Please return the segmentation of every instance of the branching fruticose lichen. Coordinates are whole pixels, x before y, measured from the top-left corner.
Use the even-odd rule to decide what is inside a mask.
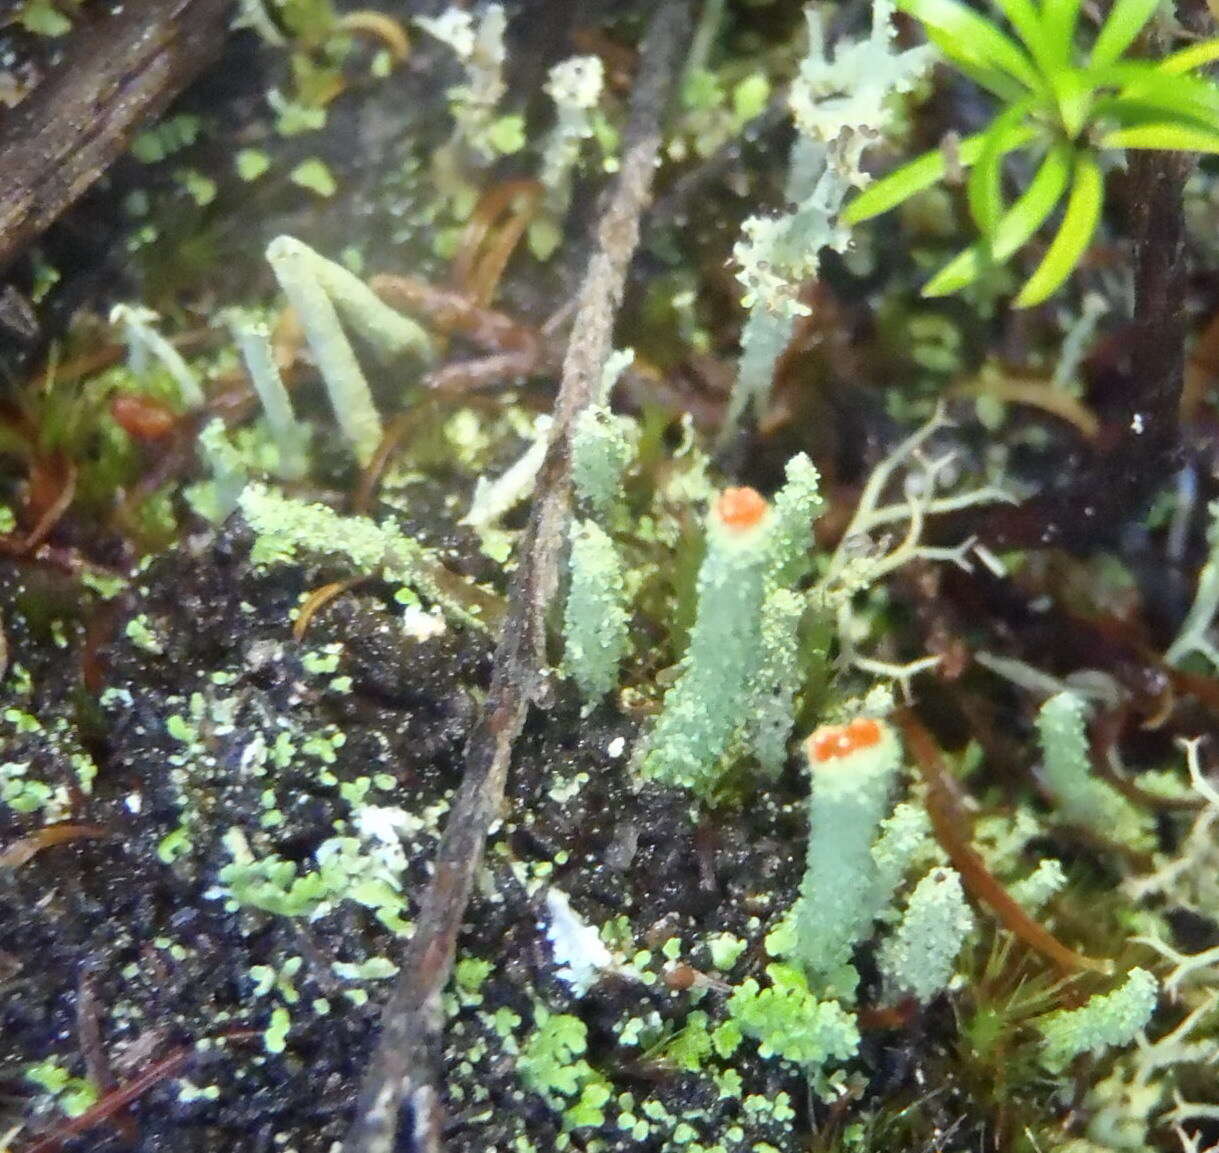
[[[807,8],[809,50],[791,87],[790,104],[799,132],[790,157],[785,199],[796,207],[786,217],[750,217],[743,226],[744,236],[734,250],[748,314],[742,336],[740,362],[724,431],[729,433],[751,405],[762,405],[768,398],[777,361],[791,339],[796,319],[810,311],[798,298],[803,285],[817,276],[823,249],[845,250],[850,236],[837,220],[848,191],[865,185],[869,178],[859,169],[863,152],[880,139],[892,120],[890,100],[895,93],[908,92],[931,64],[933,51],[929,46],[894,52],[893,5],[885,0],[873,4],[873,28],[869,39],[839,45],[831,60],[824,44],[819,13]]]
[[[433,167],[437,185],[443,194],[464,200],[472,208],[472,187],[465,178],[469,168],[485,166],[501,155],[517,151],[524,142],[524,119],[517,114],[498,116],[498,107],[507,90],[504,74],[507,53],[505,38],[507,19],[502,4],[489,3],[478,16],[455,6],[434,17],[418,16],[415,21],[420,28],[452,49],[465,70],[465,83],[450,88],[447,93],[454,120],[454,135],[448,144],[433,155]]]
[[[594,116],[604,85],[604,66],[599,56],[576,56],[551,66],[545,88],[555,105],[556,120],[543,145],[540,179],[545,191],[542,216],[531,224],[529,234],[530,248],[541,260],[549,257],[561,241],[561,224],[569,208],[573,180],[583,146],[596,132]]]

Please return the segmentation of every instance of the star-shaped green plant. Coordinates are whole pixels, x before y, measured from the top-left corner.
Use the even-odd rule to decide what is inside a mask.
[[[1153,14],[1159,0],[1116,0],[1089,50],[1076,43],[1081,0],[996,0],[1016,37],[957,0],[898,0],[898,7],[918,19],[952,65],[997,97],[1003,105],[985,131],[961,140],[952,159],[945,148],[929,152],[865,189],[847,206],[842,219],[851,225],[883,213],[945,177],[950,164],[968,170],[967,203],[982,238],[943,267],[924,287],[924,296],[942,296],[962,289],[987,268],[1007,261],[1047,220],[1065,197],[1061,223],[1044,257],[1015,300],[1017,308],[1039,304],[1059,288],[1085,253],[1104,206],[1104,154],[1129,148],[1219,152],[1219,87],[1192,73],[1200,66],[1219,58],[1219,39],[1198,43],[1156,62],[1125,56]],[[1001,186],[1004,157],[1019,150],[1031,151],[1037,161],[1035,174],[1013,204],[1006,204]]]

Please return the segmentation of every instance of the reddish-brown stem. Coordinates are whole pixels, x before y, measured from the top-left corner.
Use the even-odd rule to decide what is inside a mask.
[[[300,607],[292,632],[295,641],[302,641],[314,616],[330,602],[361,582],[365,578],[352,578],[326,584],[314,590]]]
[[[176,1075],[183,1070],[195,1054],[194,1047],[182,1047],[160,1061],[155,1063],[131,1081],[107,1093],[93,1106],[77,1117],[67,1119],[53,1131],[45,1135],[26,1149],[24,1153],[56,1153],[65,1142],[96,1127],[136,1100],[156,1084]]]
[[[459,334],[489,352],[535,352],[540,342],[537,333],[500,311],[482,306],[467,293],[453,289],[437,287],[420,278],[390,274],[379,274],[371,278],[369,285],[385,302],[402,311],[426,317],[431,324],[442,332]]]
[[[43,542],[66,512],[75,497],[77,477],[77,468],[69,461],[65,466],[65,475],[62,486],[52,503],[46,509],[33,529],[21,545],[21,552],[31,553]]]
[[[1080,954],[1066,947],[1021,907],[987,867],[968,839],[969,818],[954,797],[941,751],[934,738],[911,709],[905,708],[897,714],[896,719],[927,787],[927,807],[935,835],[972,896],[987,905],[1006,928],[1066,973],[1082,969],[1105,973],[1110,969],[1106,964]]]
[[[26,863],[44,849],[81,839],[100,839],[115,835],[113,831],[102,826],[73,823],[62,823],[44,827],[31,835],[19,839],[0,852],[0,868],[16,868]]]
[[[501,182],[486,190],[471,214],[452,265],[453,282],[463,291],[487,304],[493,291],[506,261],[533,213],[540,197],[541,187],[535,180],[519,179]],[[501,248],[507,241],[497,241],[492,235],[494,224],[502,217],[507,217],[503,226],[512,237],[505,254]],[[494,270],[494,279],[486,283]],[[477,285],[483,292],[474,292]]]

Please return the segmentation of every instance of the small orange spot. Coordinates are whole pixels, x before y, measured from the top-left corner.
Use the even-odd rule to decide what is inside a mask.
[[[852,720],[846,728],[851,739],[852,749],[871,747],[879,743],[881,739],[881,729],[879,724],[875,719],[864,717],[859,717]]]
[[[699,973],[688,964],[678,963],[664,972],[663,979],[667,987],[676,991],[686,991],[696,983]]]
[[[815,731],[809,739],[808,746],[810,758],[819,762],[827,760],[835,755],[836,735],[836,730],[829,728],[822,728]]]
[[[881,725],[874,719],[860,717],[843,726],[823,726],[814,731],[807,743],[807,751],[811,760],[820,763],[838,757],[844,757],[861,749],[873,747],[881,741]]]
[[[728,487],[719,496],[716,507],[716,512],[721,522],[725,527],[740,531],[754,527],[760,522],[768,510],[769,506],[766,500],[752,487]]]
[[[117,394],[111,401],[111,416],[132,437],[137,440],[147,441],[163,439],[173,431],[177,419],[172,411],[155,400],[130,394]]]

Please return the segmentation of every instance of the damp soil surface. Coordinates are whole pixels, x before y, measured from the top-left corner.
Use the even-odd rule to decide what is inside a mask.
[[[397,955],[397,937],[364,906],[348,900],[323,916],[284,916],[228,906],[221,877],[232,860],[231,829],[306,870],[318,846],[333,836],[347,788],[408,814],[400,914],[409,920],[461,769],[463,746],[488,675],[490,647],[484,635],[451,629],[422,639],[405,635],[389,590],[368,582],[318,612],[303,640],[293,640],[293,616],[303,593],[334,576],[319,566],[256,568],[249,560],[250,535],[237,518],[222,531],[188,538],[151,563],[132,589],[85,620],[73,618],[68,580],[9,564],[3,570],[8,662],[30,688],[5,700],[13,730],[4,754],[63,793],[61,818],[39,834],[6,807],[0,820],[7,861],[0,872],[1,1069],[78,1051],[91,1074],[119,1090],[160,1069],[131,1109],[118,1109],[71,1148],[329,1150],[344,1132],[388,980],[340,978],[335,964]],[[605,708],[585,717],[568,690],[557,686],[548,708],[536,714],[519,746],[505,810],[463,932],[461,957],[486,964],[483,978],[451,996],[443,1075],[452,1149],[507,1148],[520,1135],[547,1149],[562,1127],[554,1109],[522,1088],[496,1025],[530,1020],[539,999],[557,1009],[573,1005],[571,986],[558,975],[543,894],[560,888],[580,917],[597,926],[614,920],[647,951],[632,970],[599,982],[580,1005],[592,1062],[615,1051],[623,1020],[684,1020],[689,987],[709,965],[705,949],[666,945],[726,932],[753,938],[794,896],[805,829],[794,789],[780,789],[730,817],[699,817],[685,795],[636,787],[628,763],[640,724]],[[696,1106],[711,1126],[745,1123],[757,1140],[779,1140],[787,1128],[741,1117],[740,1101],[665,1061],[640,1057],[606,1072],[681,1117]],[[796,1092],[789,1073],[746,1060],[755,1093]],[[434,523],[409,526],[459,564],[463,541]],[[292,1026],[281,1052],[267,1034],[275,1006],[291,1007]],[[29,1086],[10,1078],[8,1104],[17,1110]],[[97,769],[85,795],[77,769],[86,757]],[[256,989],[286,968],[290,976],[257,996]],[[622,1149],[651,1147],[624,1135]]]
[[[391,981],[463,769],[463,751],[491,676],[492,636],[406,609],[394,584],[321,561],[255,564],[253,534],[237,514],[216,530],[193,518],[122,587],[101,594],[83,584],[90,568],[135,568],[137,549],[90,515],[71,515],[57,528],[50,560],[0,556],[0,770],[19,805],[0,805],[0,1149],[78,1153],[330,1153],[345,1134]],[[515,751],[505,799],[463,928],[436,1071],[448,1150],[465,1153],[576,1149],[595,1131],[602,1149],[658,1153],[687,1145],[796,1153],[815,1131],[833,1149],[848,1122],[843,1109],[817,1100],[801,1070],[744,1044],[727,1056],[707,1049],[708,1029],[735,985],[766,971],[765,939],[797,896],[807,835],[807,783],[796,767],[715,807],[640,781],[633,760],[679,651],[666,626],[686,617],[696,560],[648,588],[627,692],[590,712],[558,675],[548,681]],[[146,172],[127,157],[12,275],[27,294],[44,258],[64,272],[32,329],[1,334],[6,378],[29,380],[80,309],[103,317],[115,300],[142,296],[200,322],[217,302],[271,294],[261,254],[269,237],[290,230],[325,252],[361,249],[371,270],[444,275],[420,196],[427,159],[445,137],[444,87],[423,43],[409,69],[336,100],[323,133],[275,140],[264,94],[288,69],[240,34],[174,111],[209,111],[226,130],[189,156],[218,192],[207,208],[172,194],[175,162]],[[988,759],[980,783],[1000,809],[1029,794],[1028,709],[970,664],[966,639],[1064,676],[1083,664],[1107,668],[1132,703],[1121,715],[1140,766],[1174,756],[1170,736],[1213,724],[1217,694],[1201,704],[1145,654],[1180,622],[1205,545],[1201,500],[1168,564],[1163,529],[1107,521],[1102,536],[1135,577],[1121,588],[1145,615],[1124,614],[1097,564],[1063,555],[1036,558],[1012,580],[916,566],[893,582],[886,658],[940,653],[944,674],[921,685],[920,706],[956,751],[975,739]],[[725,260],[745,210],[776,205],[786,137],[767,123],[718,160],[666,176],[627,300],[623,330],[653,357],[652,464],[691,436],[681,412],[710,425],[722,411],[740,310]],[[868,472],[900,436],[883,385],[909,369],[898,317],[866,318],[868,294],[912,273],[906,252],[858,280],[830,261],[813,325],[786,359],[778,391],[786,419],[721,457],[725,476],[773,491],[784,459],[808,448],[827,480],[826,538],[840,530]],[[884,1105],[896,1148],[979,1149],[1008,1114],[1001,1090],[970,1079],[954,1005],[945,999],[866,1020],[849,1107]],[[403,488],[371,511],[436,551],[452,570],[507,594],[510,576],[457,521],[476,480],[432,448],[404,465]],[[513,6],[513,83],[534,91],[575,30],[608,24],[627,43],[639,32],[638,6]],[[586,261],[598,186],[578,189],[568,242],[546,270],[508,271],[498,303],[519,320],[539,327],[570,299]],[[1065,489],[1092,452],[1062,421],[1046,427],[1023,414],[1008,425],[1013,471]],[[678,321],[649,311],[651,283],[687,288],[706,276],[702,316],[719,356],[672,353]],[[1087,874],[1084,896],[1118,923],[1114,859],[1062,834],[1032,842]],[[592,926],[612,961],[583,992],[555,926],[569,906],[575,933]],[[339,448],[323,442],[307,496],[346,508],[359,478]],[[1046,337],[1037,320],[970,327],[966,342],[1019,354]],[[313,155],[330,165],[340,189],[325,206],[310,201],[282,175]],[[252,190],[232,176],[232,141],[275,151],[276,175]],[[1002,524],[1004,540],[1045,526],[988,513],[987,525],[936,524],[937,542]],[[524,448],[520,423],[482,455],[479,470],[500,473]],[[400,364],[369,369],[372,386],[387,414],[401,400]],[[965,467],[975,467],[994,442],[976,423],[953,435]],[[512,393],[522,412],[547,408],[556,382],[543,374]],[[189,452],[172,468],[154,450],[145,459],[172,486],[198,477]],[[1101,417],[1117,372],[1108,349],[1092,377]],[[320,386],[308,370],[295,395],[310,418],[325,411]],[[1197,949],[1214,944],[1214,922],[1194,916],[1188,940]],[[867,948],[857,957],[866,1004],[879,982]],[[787,36],[795,18],[758,17],[762,35]],[[135,191],[152,193],[149,219],[126,215]],[[318,888],[319,849],[329,866],[345,885]],[[492,392],[469,401],[490,422],[501,400]],[[1180,710],[1164,730],[1138,726],[1162,708]],[[1087,942],[1091,929],[1077,906],[1066,927]],[[1201,464],[1215,458],[1212,428],[1195,451]],[[549,1027],[553,1044],[542,1055],[528,1047]],[[712,944],[730,940],[744,946],[727,961]],[[160,243],[130,243],[151,221]],[[487,180],[519,177],[510,158]],[[329,589],[304,625],[301,605]],[[273,879],[242,868],[272,861]],[[5,475],[6,498],[25,481]]]

